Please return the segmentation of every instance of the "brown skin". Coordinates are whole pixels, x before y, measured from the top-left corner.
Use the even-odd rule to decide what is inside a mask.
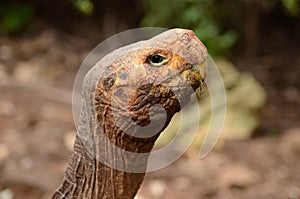
[[[72,155],[61,186],[53,195],[52,199],[67,198],[99,198],[115,199],[119,198],[130,199],[135,196],[143,180],[146,170],[148,155],[140,156],[129,156],[123,151],[118,151],[112,148],[112,144],[128,152],[147,153],[151,151],[155,142],[159,135],[169,123],[174,114],[179,111],[189,100],[194,91],[201,86],[205,76],[205,68],[204,64],[207,53],[205,48],[192,31],[180,29],[173,29],[146,41],[140,42],[114,51],[102,59],[85,77],[83,99],[77,135]],[[150,123],[162,128],[146,131],[138,127],[147,127]],[[159,108],[152,107],[156,104],[161,105],[166,112],[162,112]],[[106,165],[102,160],[105,159],[111,160],[111,165]],[[154,55],[158,55],[164,60],[152,58]],[[136,168],[140,169],[138,173],[133,172]],[[115,166],[122,165],[121,169]],[[130,117],[130,120],[123,119]]]

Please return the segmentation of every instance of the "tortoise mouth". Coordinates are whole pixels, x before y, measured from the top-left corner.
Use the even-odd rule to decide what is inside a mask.
[[[201,76],[204,81],[206,79],[208,70],[206,61],[205,61],[200,64],[193,65],[192,69],[195,70],[200,73]]]
[[[199,64],[186,64],[185,66],[181,67],[180,66],[181,70],[171,70],[173,69],[168,70],[168,73],[166,74],[161,78],[156,78],[153,82],[154,85],[157,85],[165,83],[168,84],[172,79],[176,79],[177,76],[181,76],[183,78],[180,78],[187,81],[187,83],[194,83],[199,82],[203,83],[207,76],[207,65],[206,61],[204,61]],[[192,80],[193,78],[193,82],[189,81]]]
[[[207,75],[207,66],[206,62],[201,62],[203,63],[199,64],[192,65],[192,67],[183,71],[181,74],[181,75],[186,82],[193,87],[194,91],[195,90],[200,87],[203,82],[204,82]]]

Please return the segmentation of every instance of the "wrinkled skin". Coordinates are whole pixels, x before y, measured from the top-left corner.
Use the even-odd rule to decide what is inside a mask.
[[[158,136],[169,123],[174,114],[186,105],[194,91],[201,86],[206,74],[205,61],[207,54],[206,49],[192,31],[180,29],[171,29],[147,41],[143,41],[115,50],[106,56],[90,70],[85,79],[83,89],[83,98],[77,134],[73,152],[61,186],[53,195],[52,199],[65,198],[126,198],[133,198],[140,187],[146,170],[148,156]]]

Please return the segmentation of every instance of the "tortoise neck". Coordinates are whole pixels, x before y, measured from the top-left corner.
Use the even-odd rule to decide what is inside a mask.
[[[116,121],[114,121],[111,109],[106,106],[104,100],[94,109],[92,99],[83,104],[82,110],[86,111],[81,115],[78,127],[78,131],[74,145],[73,151],[66,170],[62,184],[54,194],[51,199],[70,198],[117,199],[121,198],[126,199],[132,199],[136,194],[143,180],[146,170],[149,153],[152,149],[159,133],[151,137],[145,138],[134,137],[125,133],[116,126]],[[145,154],[140,156],[136,154]]]
[[[53,199],[70,198],[77,198],[114,199],[120,198],[127,199],[132,199],[136,194],[143,180],[145,173],[131,173],[117,170],[104,164],[95,157],[91,158],[90,153],[86,151],[80,138],[76,137],[73,151],[61,185],[51,198]],[[147,159],[143,160],[132,157],[130,160],[126,161],[131,163],[136,161],[139,167],[143,168],[146,172],[147,163]]]

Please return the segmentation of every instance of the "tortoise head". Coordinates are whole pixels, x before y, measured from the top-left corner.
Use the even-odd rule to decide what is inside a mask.
[[[181,29],[172,29],[150,39],[127,46],[114,51],[105,57],[102,62],[103,68],[105,75],[99,80],[95,96],[97,108],[103,104],[110,104],[115,121],[122,121],[118,126],[123,125],[127,127],[126,131],[135,132],[135,127],[127,124],[133,121],[137,125],[142,126],[146,126],[151,123],[159,130],[168,124],[174,114],[180,110],[189,100],[191,95],[197,88],[201,87],[206,75],[206,62],[207,52],[205,47],[192,31]],[[129,118],[130,122],[123,118]],[[104,110],[100,108],[97,112]]]

